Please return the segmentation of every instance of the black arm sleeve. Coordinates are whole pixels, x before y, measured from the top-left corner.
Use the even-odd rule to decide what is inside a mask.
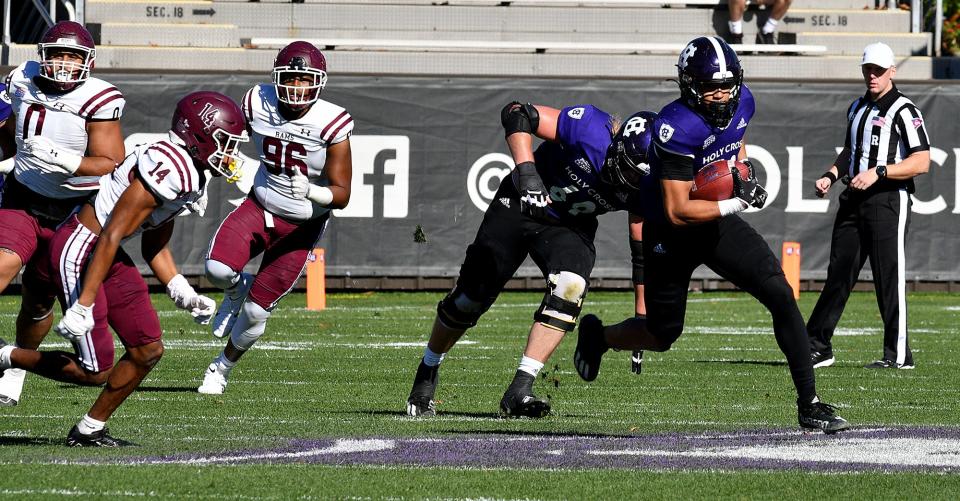
[[[833,164],[838,168],[839,173],[838,177],[842,177],[848,173],[850,162],[851,152],[849,147],[845,147],[839,154]]]
[[[683,155],[670,152],[658,146],[657,147],[657,155],[661,161],[662,179],[668,180],[685,181],[693,181],[694,177],[693,166],[693,158]]]

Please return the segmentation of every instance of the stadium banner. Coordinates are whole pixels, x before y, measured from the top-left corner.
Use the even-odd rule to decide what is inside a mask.
[[[500,180],[512,167],[499,118],[501,106],[512,100],[559,107],[590,103],[623,117],[640,110],[657,110],[679,95],[673,81],[540,79],[536,80],[337,76],[334,72],[322,97],[346,108],[354,116],[352,197],[348,208],[335,212],[321,245],[326,249],[326,269],[330,276],[377,277],[454,277]],[[824,279],[828,262],[831,230],[840,189],[821,201],[814,196],[813,183],[832,163],[844,141],[847,106],[865,89],[858,83],[751,83],[758,110],[747,132],[748,151],[770,196],[767,208],[745,215],[778,254],[783,240],[802,243],[802,279]],[[908,237],[906,279],[930,281],[960,280],[960,217],[958,163],[960,159],[960,138],[954,132],[954,118],[960,115],[960,85],[912,84],[899,86],[922,110],[933,147],[930,173],[918,179]],[[239,100],[248,88],[265,79],[255,75],[149,75],[101,72],[98,76],[120,87],[128,101],[122,124],[128,147],[168,131],[173,105],[186,93],[202,89],[221,91]],[[175,256],[186,274],[200,274],[208,241],[222,219],[243,196],[244,182],[233,185],[214,181],[205,218],[182,217],[172,243]],[[594,276],[613,279],[630,277],[626,213],[602,215],[597,240],[598,256]],[[536,277],[539,273],[529,260],[517,276]],[[421,227],[427,242],[415,243],[414,232]],[[695,278],[716,277],[708,269],[700,268]],[[257,157],[250,142],[243,151],[253,159]],[[869,264],[861,278],[870,279]],[[254,159],[246,168],[256,168]]]

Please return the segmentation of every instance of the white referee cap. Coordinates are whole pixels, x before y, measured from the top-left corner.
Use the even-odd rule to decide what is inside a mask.
[[[884,68],[889,68],[895,65],[894,55],[892,49],[887,45],[881,42],[876,42],[865,47],[862,58],[861,65],[872,64]]]

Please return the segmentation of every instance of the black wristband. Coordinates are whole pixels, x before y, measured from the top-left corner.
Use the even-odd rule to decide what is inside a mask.
[[[531,161],[527,161],[516,164],[516,169],[519,175],[537,175],[536,167],[535,163]]]
[[[838,178],[837,177],[833,172],[828,170],[829,171],[827,171],[821,175],[821,178],[826,178],[830,180],[832,184],[836,182]]]

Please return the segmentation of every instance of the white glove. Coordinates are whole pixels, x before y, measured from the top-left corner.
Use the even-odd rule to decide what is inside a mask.
[[[183,275],[178,274],[167,283],[167,291],[168,295],[178,308],[183,309],[192,310],[195,300],[198,295]]]
[[[196,295],[191,305],[191,314],[197,324],[204,325],[209,324],[213,316],[216,312],[216,304],[214,300],[206,296],[200,295]]]
[[[74,174],[79,168],[83,157],[65,150],[51,140],[42,136],[33,136],[24,140],[22,151],[26,154],[30,155],[42,162],[57,168],[68,174]]]
[[[92,330],[95,324],[93,316],[93,305],[88,307],[76,302],[65,312],[63,317],[54,329],[57,334],[71,342],[75,342]]]
[[[5,160],[0,161],[0,175],[4,175],[9,173],[14,170],[14,157],[11,157]]]
[[[310,188],[309,178],[297,169],[292,177],[290,177],[291,183],[291,197],[296,200],[301,200],[306,198]]]

